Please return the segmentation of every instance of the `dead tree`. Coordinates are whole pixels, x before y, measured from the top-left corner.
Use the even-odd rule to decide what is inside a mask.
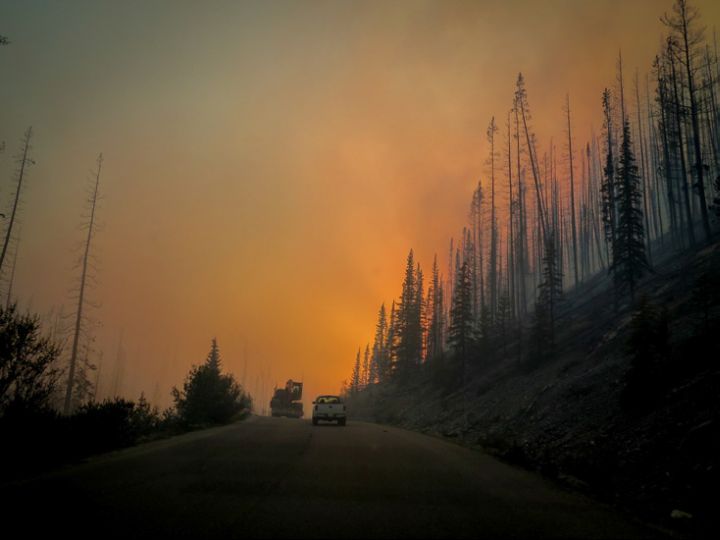
[[[541,235],[544,241],[547,231],[547,224],[546,215],[544,207],[537,163],[535,152],[534,136],[531,137],[528,122],[529,112],[527,102],[527,96],[524,85],[524,80],[521,73],[519,74],[517,84],[516,101],[519,108],[526,140],[528,153],[536,191],[536,202]]]
[[[573,154],[571,129],[570,114],[569,95],[566,94],[567,133],[568,137],[569,176],[570,182],[570,206],[571,222],[573,253],[573,261],[574,281],[576,285],[579,281],[578,264],[578,258],[577,254],[578,250],[576,226],[576,221],[574,177]]]
[[[12,207],[6,228],[2,250],[0,253],[0,273],[2,272],[3,264],[4,263],[12,236],[13,228],[17,218],[18,209],[24,180],[28,168],[35,163],[29,156],[29,152],[31,148],[30,144],[32,137],[32,127],[29,127],[26,131],[22,140],[22,149],[20,154],[17,159],[18,167],[16,188]]]
[[[646,251],[648,260],[652,265],[652,255],[651,244],[652,238],[650,224],[650,213],[648,203],[650,196],[649,175],[648,165],[646,159],[646,155],[644,137],[641,114],[639,86],[638,71],[636,70],[635,78],[636,104],[636,108],[638,128],[638,143],[640,151],[640,166],[641,172],[640,176],[646,236]]]
[[[490,312],[491,320],[494,320],[497,303],[497,291],[498,279],[497,272],[498,264],[497,260],[498,256],[498,236],[496,212],[495,191],[495,135],[498,131],[495,120],[493,116],[487,130],[487,135],[490,146],[491,195],[491,222],[490,229],[491,233],[490,246],[490,266],[489,270],[490,304],[489,308]]]
[[[16,270],[19,248],[19,238],[15,245],[13,260],[8,286],[6,301],[6,309],[9,309],[12,302],[12,292]]]
[[[688,180],[687,167],[685,153],[685,146],[683,134],[683,115],[682,106],[684,102],[684,98],[682,92],[682,88],[679,89],[679,83],[676,69],[675,50],[678,46],[673,39],[669,37],[668,42],[668,59],[671,70],[671,79],[673,95],[673,99],[677,145],[677,150],[680,156],[681,172],[681,187],[685,209],[686,227],[689,242],[691,247],[695,245],[694,222],[690,202],[690,193],[687,180]]]
[[[527,285],[526,281],[527,275],[527,226],[525,196],[525,189],[523,175],[523,171],[521,167],[521,144],[519,112],[519,108],[516,101],[513,107],[515,118],[516,160],[516,168],[518,184],[518,255],[517,259],[519,298],[519,313],[521,317],[525,315],[527,311]]]
[[[704,167],[702,155],[698,100],[695,79],[696,64],[695,59],[699,45],[703,40],[703,30],[693,25],[699,16],[697,9],[688,5],[687,0],[676,0],[673,9],[674,13],[670,16],[666,14],[662,19],[663,23],[677,36],[676,45],[673,49],[677,54],[677,58],[685,69],[686,82],[690,107],[690,116],[692,131],[692,148],[694,152],[695,163],[693,168],[697,179],[697,193],[700,199],[701,218],[706,241],[710,241],[711,233],[705,190]]]
[[[84,244],[84,248],[81,265],[81,274],[79,286],[78,301],[74,330],[64,408],[64,413],[69,415],[71,411],[73,387],[75,380],[75,376],[83,318],[83,310],[85,306],[86,298],[85,296],[88,277],[89,262],[93,236],[96,230],[96,212],[98,200],[100,178],[103,158],[101,153],[97,160],[97,170],[95,176],[94,188],[90,199],[89,200],[90,210],[89,219],[87,227],[87,236]]]
[[[508,292],[510,300],[510,313],[511,317],[515,318],[516,306],[517,302],[516,295],[515,276],[516,278],[515,261],[514,230],[513,199],[512,165],[511,134],[511,111],[508,112],[507,127],[508,132],[507,139],[508,177],[508,211],[509,215],[508,226],[508,254],[507,258],[508,270]]]

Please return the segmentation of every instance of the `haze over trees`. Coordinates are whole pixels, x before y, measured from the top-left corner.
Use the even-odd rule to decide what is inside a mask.
[[[87,396],[89,383],[86,370],[77,370],[78,355],[84,320],[84,311],[86,307],[86,293],[89,279],[92,279],[90,263],[92,241],[97,229],[96,211],[98,207],[100,179],[103,160],[102,153],[97,157],[97,166],[94,185],[92,192],[88,200],[88,217],[84,227],[88,230],[80,262],[81,273],[79,283],[78,294],[68,372],[68,379],[66,389],[64,405],[64,413],[68,414],[72,411],[73,399],[73,390],[78,395],[76,401],[82,403],[83,398]],[[86,362],[84,367],[90,367],[90,363]],[[86,347],[91,346],[86,340]]]
[[[101,400],[98,395],[103,352],[94,349],[93,327],[101,323],[88,317],[88,311],[96,305],[88,297],[96,279],[95,242],[99,228],[98,213],[101,198],[102,153],[98,157],[88,192],[81,227],[83,234],[76,268],[78,272],[71,329],[66,327],[66,315],[62,307],[45,317],[21,311],[13,295],[23,197],[34,161],[32,145],[35,135],[32,127],[28,127],[20,141],[10,193],[4,193],[5,213],[0,213],[2,232],[0,239],[0,274],[4,287],[4,297],[0,305],[0,431],[3,441],[0,448],[2,478],[40,469],[90,454],[121,448],[148,439],[235,420],[248,413],[252,406],[251,398],[230,373],[223,373],[217,341],[213,339],[211,350],[205,363],[192,368],[181,390],[173,389],[174,405],[161,413],[157,405],[157,394],[150,403],[143,391],[135,401],[123,397],[121,388],[124,354],[121,337],[114,368],[114,379],[108,392],[111,397]],[[0,34],[0,46],[10,45],[10,41]],[[5,142],[0,145],[0,153],[5,153]]]
[[[566,94],[557,126],[565,132],[562,150],[551,141],[543,149],[533,130],[531,109],[532,83],[519,74],[506,111],[490,118],[486,134],[490,150],[483,175],[469,202],[469,221],[457,238],[450,238],[446,269],[440,269],[435,254],[430,285],[425,290],[422,270],[412,249],[408,255],[399,298],[394,301],[389,320],[383,306],[379,312],[369,371],[378,375],[368,383],[402,383],[427,366],[443,364],[463,375],[469,363],[478,366],[504,354],[510,339],[517,362],[536,361],[553,354],[558,313],[565,294],[603,276],[610,275],[617,310],[633,305],[639,284],[652,270],[655,257],[702,247],[716,238],[720,208],[720,115],[718,104],[720,70],[716,39],[708,40],[697,9],[685,0],[675,0],[670,11],[661,17],[667,31],[653,63],[642,78],[636,70],[633,91],[629,91],[621,52],[617,56],[616,79],[597,95],[597,119],[603,129],[584,142],[574,141],[571,96]],[[495,123],[496,116],[505,119],[501,127]]]

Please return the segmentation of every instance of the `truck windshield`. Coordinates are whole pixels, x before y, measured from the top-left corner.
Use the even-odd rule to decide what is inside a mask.
[[[338,397],[334,396],[321,396],[317,398],[316,402],[319,404],[338,404],[340,403],[340,399]]]

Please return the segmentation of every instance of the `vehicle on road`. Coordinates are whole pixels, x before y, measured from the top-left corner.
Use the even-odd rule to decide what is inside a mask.
[[[301,401],[302,397],[303,383],[289,379],[284,388],[275,388],[274,394],[270,402],[271,415],[274,417],[280,417],[301,418],[303,415],[303,405]]]
[[[337,422],[339,426],[346,426],[346,410],[345,405],[339,396],[331,395],[322,395],[317,397],[313,404],[312,421],[313,425],[318,425],[319,421],[333,421]]]

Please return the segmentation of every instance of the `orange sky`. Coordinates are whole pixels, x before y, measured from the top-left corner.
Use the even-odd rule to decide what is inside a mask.
[[[569,91],[578,146],[586,141],[592,124],[600,128],[600,92],[613,83],[616,52],[622,47],[628,74],[649,69],[662,29],[659,18],[672,2],[655,0],[591,2],[557,1],[394,2],[152,2],[4,2],[0,7],[0,30],[13,44],[0,50],[0,137],[9,147],[0,157],[0,206],[9,203],[12,154],[25,127],[34,125],[36,167],[31,168],[24,197],[22,234],[15,287],[21,306],[43,314],[62,305],[70,312],[74,254],[85,188],[98,151],[106,155],[100,232],[96,241],[99,283],[92,292],[98,346],[104,353],[100,394],[109,388],[118,336],[123,330],[127,357],[123,390],[130,398],[160,387],[160,403],[168,406],[170,386],[180,383],[191,364],[203,361],[213,336],[217,336],[226,367],[242,379],[244,344],[248,350],[248,384],[255,395],[261,373],[270,387],[291,378],[305,378],[308,395],[336,391],[349,373],[357,347],[371,339],[378,305],[398,294],[406,252],[411,246],[427,270],[436,251],[444,262],[448,239],[463,227],[473,186],[485,173],[485,129],[494,114],[502,127],[519,70],[524,73],[542,153],[552,137],[563,138],[562,104]],[[720,22],[720,2],[696,1],[710,30]]]

